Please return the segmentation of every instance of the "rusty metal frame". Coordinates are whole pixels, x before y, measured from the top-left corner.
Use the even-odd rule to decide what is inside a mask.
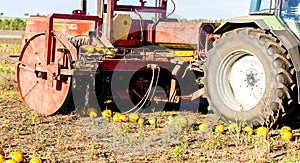
[[[45,33],[47,41],[44,43],[46,44],[45,46],[47,49],[46,55],[47,59],[47,63],[48,65],[51,61],[51,58],[56,54],[52,51],[54,50],[53,43],[54,30],[53,29],[54,19],[60,19],[77,20],[81,20],[94,21],[95,23],[94,29],[96,34],[96,37],[99,36],[101,27],[103,22],[102,19],[97,16],[91,16],[85,15],[85,12],[81,10],[74,10],[72,14],[57,14],[55,13],[48,16],[47,19],[48,25]],[[71,54],[73,61],[76,60],[77,56],[77,53],[74,53],[74,50]],[[69,42],[65,42],[66,44]]]

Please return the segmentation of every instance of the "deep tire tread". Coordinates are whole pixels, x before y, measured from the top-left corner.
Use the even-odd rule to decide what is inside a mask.
[[[290,56],[287,51],[278,39],[271,34],[265,31],[259,29],[249,28],[240,28],[227,32],[222,35],[220,39],[214,42],[214,47],[211,51],[211,53],[218,53],[218,47],[222,47],[228,41],[235,40],[240,37],[246,37],[251,38],[257,40],[259,44],[267,50],[268,59],[269,64],[274,67],[269,71],[272,71],[274,75],[275,73],[274,80],[276,80],[273,90],[276,92],[270,93],[271,98],[269,102],[267,102],[268,110],[272,112],[272,114],[277,114],[277,111],[286,110],[287,108],[292,109],[296,102],[296,89],[295,79],[296,79],[293,65]],[[261,124],[265,121],[261,118],[254,118],[249,123],[255,125],[259,123]],[[206,95],[210,100],[210,96],[216,96],[207,92],[206,91]],[[222,110],[218,110],[216,107],[211,109],[217,109],[216,111],[222,115]],[[205,76],[204,80],[215,80],[213,79],[208,79]],[[209,72],[209,68],[207,68],[206,72]],[[281,106],[285,106],[283,110]],[[209,63],[212,64],[213,60]],[[232,120],[233,116],[229,119]],[[268,98],[267,96],[262,98]],[[210,55],[208,53],[208,58]]]

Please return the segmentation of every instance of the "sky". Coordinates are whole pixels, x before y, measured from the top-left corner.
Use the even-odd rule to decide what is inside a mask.
[[[250,4],[250,0],[174,0],[176,4],[176,9],[174,14],[182,18],[191,19],[226,19],[234,17],[248,14]],[[0,0],[2,1],[0,9],[0,13],[3,13],[2,17],[25,17],[24,14],[27,13],[30,15],[36,15],[37,13],[41,15],[47,15],[50,13],[71,13],[75,9],[80,9],[80,0]],[[95,5],[97,0],[88,0],[88,13],[93,16],[96,12],[96,8]],[[129,2],[133,4],[140,2],[137,0],[121,0],[119,1],[125,3]],[[173,10],[171,2],[169,3],[169,11]],[[146,0],[150,3],[152,1],[154,2],[155,0]]]

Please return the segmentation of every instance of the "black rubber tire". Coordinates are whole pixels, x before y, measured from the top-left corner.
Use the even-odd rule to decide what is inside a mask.
[[[208,109],[213,111],[218,116],[228,121],[237,122],[245,122],[248,124],[255,126],[271,122],[266,122],[268,118],[276,116],[279,112],[292,108],[290,105],[294,104],[296,100],[295,89],[295,76],[289,55],[278,39],[265,31],[251,28],[240,28],[225,33],[214,43],[214,47],[207,53],[208,59],[204,66],[205,72],[204,82],[209,105]],[[262,66],[263,73],[262,74],[264,81],[260,81],[254,77],[253,80],[266,83],[260,97],[255,103],[245,110],[241,110],[242,106],[238,106],[239,102],[235,96],[237,94],[233,89],[240,89],[235,86],[233,88],[229,80],[231,74],[229,73],[234,64],[235,63],[245,56],[250,56],[258,59]],[[240,80],[240,83],[248,83],[250,87],[255,86],[249,84],[250,79],[241,74],[237,79]],[[253,98],[248,94],[245,91],[246,97]],[[245,76],[250,76],[245,72]]]

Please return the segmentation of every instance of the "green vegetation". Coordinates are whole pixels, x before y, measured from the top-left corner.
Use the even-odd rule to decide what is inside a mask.
[[[19,18],[9,19],[2,18],[1,20],[0,18],[0,29],[5,30],[25,30],[26,22],[23,20]]]

